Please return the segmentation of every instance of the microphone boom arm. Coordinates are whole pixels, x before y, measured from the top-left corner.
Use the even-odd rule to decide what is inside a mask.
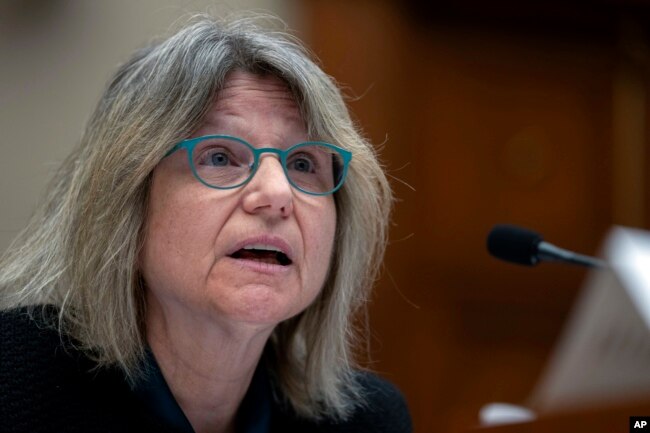
[[[593,268],[606,268],[607,266],[605,262],[596,258],[572,252],[558,247],[542,240],[538,245],[538,252],[537,257],[543,261],[561,261]]]

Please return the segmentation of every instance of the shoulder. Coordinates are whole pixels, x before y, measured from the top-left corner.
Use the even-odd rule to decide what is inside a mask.
[[[362,390],[358,407],[348,420],[341,423],[336,431],[373,432],[407,433],[412,431],[411,419],[405,398],[394,384],[374,374],[367,372],[359,372],[357,378]]]
[[[66,432],[66,425],[74,426],[75,411],[82,409],[83,404],[76,396],[83,391],[79,363],[81,359],[63,345],[55,322],[56,312],[52,309],[39,307],[0,311],[0,418],[8,420],[16,432],[30,431],[39,432],[53,431],[57,427]],[[77,430],[71,427],[70,431]]]
[[[55,308],[47,306],[32,306],[28,307],[21,307],[10,309],[0,310],[0,330],[4,331],[10,328],[31,328],[39,324],[44,324],[47,318],[55,317]]]
[[[273,431],[292,432],[333,433],[412,433],[412,424],[406,400],[396,386],[384,379],[374,374],[360,371],[357,375],[357,382],[360,388],[360,392],[356,402],[357,406],[350,416],[344,420],[326,420],[318,422],[310,421],[290,416],[286,425],[283,424],[281,429],[272,429]]]
[[[362,392],[362,397],[365,401],[366,405],[370,404],[379,409],[381,407],[388,405],[393,408],[395,404],[399,404],[401,409],[407,410],[405,399],[402,394],[396,386],[390,382],[372,373],[366,372],[358,372],[357,377],[358,382],[361,386]]]
[[[42,306],[35,306],[0,311],[0,367],[0,373],[3,384],[18,382],[25,382],[31,379],[37,380],[42,378],[36,376],[47,373],[58,374],[63,373],[61,369],[81,359],[72,349],[71,345],[59,334],[57,327],[57,311],[54,307]]]
[[[60,343],[54,322],[56,315],[54,309],[45,307],[25,307],[16,309],[0,311],[0,350],[2,366],[7,367],[8,363],[15,364],[19,366],[31,361],[41,360],[45,363],[50,362],[49,355],[53,355]],[[6,371],[4,367],[2,371]]]
[[[0,419],[3,425],[11,426],[7,431],[13,433],[80,432],[119,432],[164,431],[163,429],[143,428],[150,425],[150,420],[141,414],[123,375],[113,369],[98,369],[95,363],[75,347],[71,339],[59,333],[56,308],[40,306],[0,311]]]

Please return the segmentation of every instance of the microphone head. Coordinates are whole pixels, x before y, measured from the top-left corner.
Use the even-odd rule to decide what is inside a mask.
[[[493,256],[506,261],[529,266],[535,265],[539,262],[538,253],[538,245],[543,239],[539,234],[527,229],[512,225],[495,225],[487,237],[487,248],[490,254]]]

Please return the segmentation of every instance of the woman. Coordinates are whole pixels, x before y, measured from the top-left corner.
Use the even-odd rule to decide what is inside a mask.
[[[80,143],[56,175],[45,202],[2,260],[0,283],[4,313],[1,320],[0,417],[14,431],[165,431],[192,432],[349,431],[410,431],[409,413],[399,392],[376,376],[356,371],[350,351],[355,341],[350,317],[364,305],[383,253],[391,198],[389,186],[372,149],[352,123],[338,89],[294,40],[282,33],[261,29],[253,19],[219,20],[201,17],[168,39],[138,53],[119,69],[99,102]]]

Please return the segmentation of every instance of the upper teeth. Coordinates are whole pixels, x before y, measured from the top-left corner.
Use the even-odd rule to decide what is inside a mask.
[[[265,244],[251,244],[243,247],[243,249],[248,250],[267,250],[271,251],[282,252],[282,250],[274,246]]]

